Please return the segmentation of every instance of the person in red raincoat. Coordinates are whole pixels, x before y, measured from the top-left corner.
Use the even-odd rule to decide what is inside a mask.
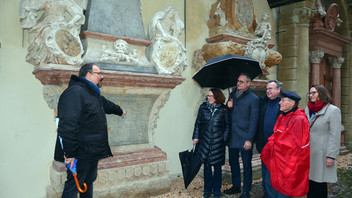
[[[310,148],[309,143],[309,123],[307,117],[301,108],[298,108],[298,103],[301,98],[295,92],[289,91],[282,91],[280,95],[281,98],[280,103],[280,110],[282,113],[278,118],[274,128],[274,134],[269,139],[261,154],[261,158],[270,173],[271,179],[271,184],[273,188],[284,195],[294,197],[305,197],[309,189]]]

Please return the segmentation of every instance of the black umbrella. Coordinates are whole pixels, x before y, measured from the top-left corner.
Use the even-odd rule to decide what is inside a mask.
[[[180,163],[181,161],[182,170],[184,181],[185,188],[187,189],[188,185],[191,183],[194,178],[198,173],[202,164],[202,163],[199,156],[195,150],[194,148],[191,152],[187,150],[179,153]]]
[[[252,80],[263,73],[261,69],[258,61],[252,58],[244,56],[239,56],[231,54],[227,54],[227,55],[215,57],[210,59],[199,71],[197,71],[193,78],[201,87],[212,87],[224,89],[236,86],[237,79],[241,73],[245,73],[249,75]]]

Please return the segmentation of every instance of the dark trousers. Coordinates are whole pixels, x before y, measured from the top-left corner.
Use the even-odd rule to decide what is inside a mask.
[[[309,181],[309,191],[307,195],[308,198],[326,198],[328,197],[327,184],[326,182],[320,183],[310,180]]]
[[[84,193],[80,193],[80,198],[92,198],[93,196],[93,182],[96,180],[97,176],[97,171],[98,161],[88,161],[90,162],[85,161],[77,160],[77,178],[79,182],[81,189],[84,189],[83,184],[84,183],[86,183],[88,190]],[[65,183],[63,194],[62,193],[62,198],[77,198],[78,189],[77,188],[73,175],[71,171],[67,169],[67,180]]]
[[[241,187],[241,173],[239,161],[239,154],[241,151],[241,156],[243,163],[243,192],[247,192],[251,191],[252,179],[252,165],[251,163],[253,150],[251,149],[246,151],[241,149],[242,150],[239,149],[229,148],[229,163],[231,168],[232,182],[233,186],[236,187]]]
[[[263,182],[262,180],[264,191],[267,195],[267,197],[272,198],[289,198],[289,196],[284,195],[277,191],[271,186],[270,177],[270,173],[262,161],[262,172]]]
[[[220,195],[220,193],[222,182],[222,166],[220,165],[215,165],[215,166],[204,164],[204,194],[209,194],[213,193],[215,195]],[[213,175],[212,167],[214,167],[214,173]]]

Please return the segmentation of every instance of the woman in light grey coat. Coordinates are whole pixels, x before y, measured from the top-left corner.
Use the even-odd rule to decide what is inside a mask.
[[[341,113],[339,108],[331,104],[331,96],[325,87],[321,85],[313,85],[310,89],[308,106],[306,107],[305,112],[309,119],[310,127],[310,162],[309,185],[308,197],[318,197],[320,198],[327,197],[327,183],[336,183],[337,179],[336,160],[339,154],[340,147],[341,125]]]

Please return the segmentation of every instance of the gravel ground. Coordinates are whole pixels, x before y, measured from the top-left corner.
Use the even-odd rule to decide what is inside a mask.
[[[337,164],[339,181],[335,184],[329,185],[329,197],[334,198],[348,198],[352,197],[352,153],[347,153],[349,154],[339,156]],[[192,181],[187,190],[184,187],[183,178],[181,177],[173,180],[171,185],[171,189],[169,193],[151,197],[149,198],[197,198],[202,197],[203,193],[203,181],[202,177],[198,176]],[[253,183],[251,195],[252,198],[256,198],[256,197],[260,198],[262,195],[261,179],[257,180],[254,180]],[[222,191],[231,187],[232,185],[224,181],[222,187]],[[223,195],[221,197],[228,198],[234,198],[239,197],[240,194],[236,194],[231,196]]]

